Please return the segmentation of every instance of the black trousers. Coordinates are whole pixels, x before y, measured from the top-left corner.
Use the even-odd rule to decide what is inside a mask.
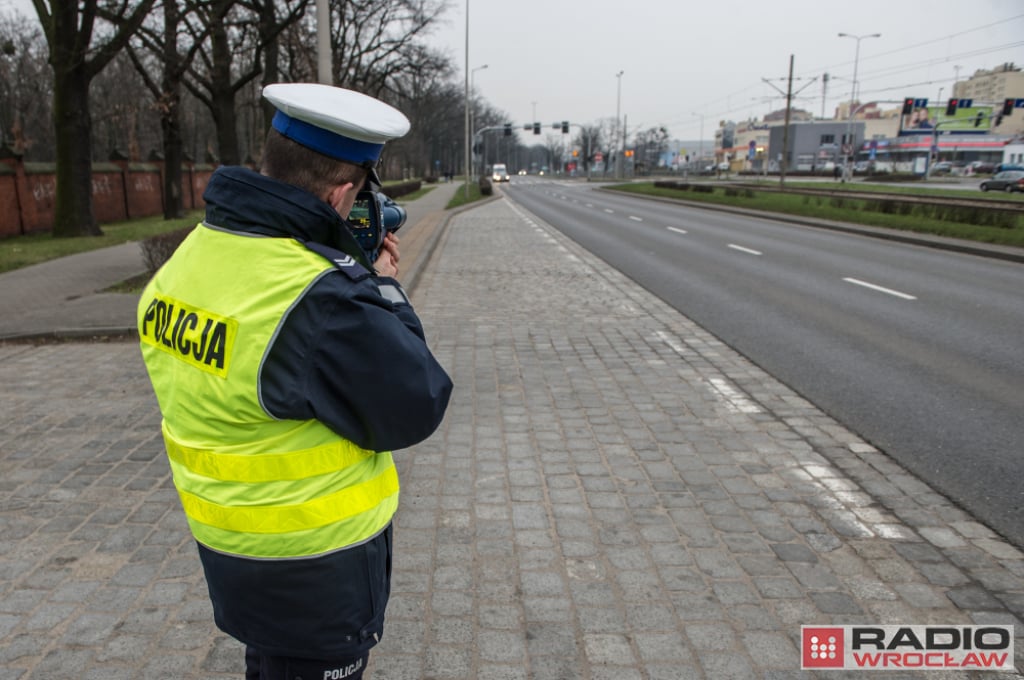
[[[364,656],[345,659],[317,660],[263,655],[254,648],[246,646],[246,680],[362,680],[369,656],[368,651]]]

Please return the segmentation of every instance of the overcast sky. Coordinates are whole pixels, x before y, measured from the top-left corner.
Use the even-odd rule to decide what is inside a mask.
[[[831,74],[824,102],[825,115],[832,116],[836,105],[850,96],[857,40],[837,37],[840,32],[858,35],[880,33],[882,37],[861,39],[857,76],[863,101],[910,97],[949,98],[958,67],[961,80],[976,70],[1013,62],[1024,68],[1024,3],[1020,0],[780,0],[769,1],[619,0],[469,0],[469,65],[475,90],[518,125],[532,120],[534,114],[545,125],[560,119],[584,124],[615,117],[619,100],[630,131],[664,125],[675,139],[698,139],[704,115],[704,139],[709,139],[720,119],[744,120],[784,107],[784,96],[764,82],[765,78],[785,93],[790,55],[794,57],[794,91],[804,88],[795,104],[820,116],[823,106],[822,74]],[[446,20],[430,41],[452,55],[464,75],[466,60],[466,0],[451,0]],[[619,97],[617,72],[623,71]]]
[[[536,119],[547,125],[555,121],[589,124],[616,117],[617,107],[631,131],[664,125],[675,139],[698,139],[703,121],[704,139],[711,139],[719,120],[757,118],[784,106],[784,96],[764,80],[785,92],[790,55],[794,55],[794,91],[801,90],[795,105],[820,115],[832,116],[837,103],[850,98],[857,40],[837,37],[840,32],[858,35],[880,33],[882,37],[861,39],[858,77],[862,100],[901,100],[907,96],[948,99],[958,70],[961,80],[978,69],[988,69],[1010,61],[1024,68],[1024,3],[1020,0],[703,0],[448,0],[448,10],[429,41],[454,59],[462,83],[466,67],[466,12],[469,7],[469,65],[475,90],[518,126]],[[33,17],[30,0],[0,0],[0,10],[12,8]],[[826,92],[822,87],[825,72],[831,75]]]

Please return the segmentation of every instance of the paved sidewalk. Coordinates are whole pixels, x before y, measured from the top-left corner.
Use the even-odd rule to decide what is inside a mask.
[[[1017,631],[1016,666],[1024,670],[1024,556],[866,443],[679,314],[505,198],[452,216],[431,256],[425,246],[412,295],[431,344],[457,385],[445,421],[431,440],[395,455],[404,486],[396,526],[394,591],[384,641],[370,659],[373,679],[557,680],[732,678],[863,678],[864,672],[799,672],[801,624],[1012,624]],[[240,678],[243,649],[215,630],[196,553],[173,489],[159,436],[159,416],[135,343],[0,344],[0,678]],[[1021,673],[876,671],[871,678],[1020,678]]]

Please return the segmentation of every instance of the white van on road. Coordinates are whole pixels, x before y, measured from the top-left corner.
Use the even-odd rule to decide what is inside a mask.
[[[510,177],[505,164],[495,164],[492,166],[491,179],[495,182],[510,182]]]

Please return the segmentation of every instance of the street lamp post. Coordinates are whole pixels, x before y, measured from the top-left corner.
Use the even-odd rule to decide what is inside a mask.
[[[616,75],[617,81],[617,99],[616,122],[617,132],[618,134],[620,125],[621,91],[621,77],[624,73],[624,70],[620,70]],[[622,148],[616,148],[616,166],[615,170],[616,178],[620,178],[620,170],[622,162]],[[624,132],[622,136],[623,141],[622,145],[624,148],[625,138]],[[616,147],[619,147],[618,139],[615,139]]]
[[[857,96],[857,88],[858,84],[857,77],[859,58],[860,41],[865,38],[876,38],[882,35],[879,33],[860,35],[854,35],[840,32],[837,37],[846,37],[856,39],[856,44],[853,79],[851,90],[851,99],[846,138],[846,145],[844,145],[844,178],[848,180],[852,179],[852,169],[850,166],[850,153],[846,149],[853,150],[852,132],[854,113],[854,102]]]
[[[470,101],[469,108],[470,140],[475,140],[475,124],[474,122],[475,104]],[[488,63],[470,70],[470,81],[469,96],[472,97],[475,92],[474,81],[475,72],[481,70],[488,68]]]
[[[697,157],[698,169],[698,174],[700,174],[700,166],[701,160],[703,156],[703,144],[704,122],[704,114],[692,112],[692,115],[699,117],[701,122],[700,124],[700,128],[699,149]]]
[[[465,66],[464,79],[465,129],[464,170],[466,174],[465,178],[464,195],[467,202],[469,201],[470,193],[469,185],[471,177],[470,164],[471,155],[470,116],[470,96],[469,87],[470,83],[469,58],[469,0],[466,0],[465,41]]]

